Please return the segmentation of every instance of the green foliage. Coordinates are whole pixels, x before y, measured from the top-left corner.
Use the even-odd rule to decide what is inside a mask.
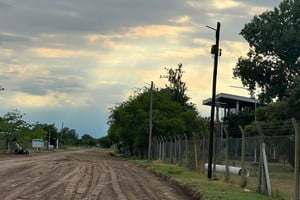
[[[169,68],[171,69],[165,68],[167,70],[167,74],[166,76],[162,76],[168,78],[169,85],[166,85],[166,89],[172,92],[173,94],[173,99],[178,102],[183,106],[193,107],[193,104],[188,103],[189,98],[185,93],[187,89],[186,85],[181,79],[184,72],[182,69],[183,66],[180,62],[177,69]]]
[[[298,76],[296,80],[294,85],[288,91],[288,98],[286,100],[288,107],[290,115],[290,117],[293,117],[297,119],[300,119],[300,76]]]
[[[275,98],[282,100],[287,94],[287,90],[292,87],[300,71],[300,64],[299,60],[300,50],[300,22],[300,1],[289,0],[285,0],[277,7],[275,7],[273,11],[268,11],[254,17],[251,22],[245,25],[240,34],[247,40],[251,48],[246,58],[240,57],[233,73],[235,78],[240,78],[244,86],[248,87],[250,91],[254,91],[257,87],[261,88],[261,93],[259,96],[261,102],[270,102]]]
[[[183,89],[186,85],[180,81],[179,82],[181,86],[168,87],[163,89],[153,91],[153,110],[152,114],[153,118],[152,122],[153,126],[152,131],[153,136],[172,136],[176,134],[181,134],[185,133],[190,134],[200,134],[201,130],[205,135],[207,132],[207,121],[201,118],[192,104],[188,103],[188,97],[185,96]],[[129,99],[121,103],[110,109],[110,115],[108,121],[109,128],[108,133],[108,137],[113,143],[121,142],[125,149],[128,149],[132,156],[136,151],[141,155],[143,155],[148,146],[149,129],[150,91],[146,89],[145,90],[130,96]],[[172,84],[177,83],[178,77],[182,77],[177,74],[174,80],[172,78]],[[178,98],[179,93],[183,98]]]
[[[64,127],[60,132],[59,134],[61,134],[62,141],[61,142],[63,146],[74,146],[78,144],[78,135],[74,129],[71,129],[67,127]]]
[[[27,129],[29,129],[29,124],[22,119],[23,115],[20,111],[16,110],[12,110],[14,111],[9,112],[2,117],[0,119],[0,138],[7,137],[15,137]]]
[[[81,144],[81,145],[89,147],[93,147],[97,145],[97,140],[88,134],[84,134],[81,138],[80,142]]]
[[[300,80],[298,76],[293,86],[287,90],[287,97],[285,97],[282,101],[274,103],[272,103],[266,106],[258,108],[256,112],[257,112],[257,119],[260,121],[270,121],[287,120],[293,118],[300,119]]]
[[[282,120],[286,120],[290,118],[291,117],[289,111],[288,107],[288,103],[284,101],[280,102],[272,103],[267,106],[261,107],[257,109],[257,120],[260,121],[267,121]]]
[[[105,136],[100,138],[99,137],[98,142],[102,148],[107,148],[111,147],[112,143],[112,142],[109,138],[108,136]]]
[[[229,116],[225,117],[224,118],[224,124],[225,124],[230,128],[238,128],[240,124],[243,127],[247,126],[246,125],[251,123],[255,118],[254,111],[250,111],[246,110],[244,111],[242,111],[236,114],[230,114]]]
[[[62,138],[62,142],[63,146],[71,146],[78,145],[78,135],[74,129],[70,129],[66,127],[60,131],[58,131],[54,124],[44,124],[37,122],[34,124],[30,124],[23,120],[23,116],[26,115],[17,110],[12,110],[14,111],[9,112],[2,117],[0,117],[0,139],[6,139],[11,140],[16,139],[18,143],[22,146],[27,148],[31,147],[32,139],[42,139],[45,141],[49,141],[49,132],[50,134],[50,141],[54,141],[54,140]]]

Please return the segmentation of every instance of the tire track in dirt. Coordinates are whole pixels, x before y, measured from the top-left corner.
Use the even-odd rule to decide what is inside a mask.
[[[19,159],[14,166],[13,162],[10,170],[16,172],[13,174],[7,174],[10,178],[5,185],[0,185],[2,190],[9,190],[7,191],[13,190],[13,193],[4,196],[0,195],[0,199],[28,198],[32,198],[32,194],[36,194],[38,198],[39,191],[43,192],[45,188],[48,189],[50,185],[55,185],[56,182],[55,179],[58,179],[59,175],[67,173],[68,168],[64,167],[60,167],[59,165],[54,165],[54,162],[48,162],[49,158],[44,158],[40,160],[35,159],[29,160],[20,159],[23,160],[23,164]],[[27,166],[22,169],[19,168],[20,165]],[[60,158],[52,160],[57,162]],[[1,170],[3,166],[1,166],[0,168]]]
[[[68,169],[69,168],[63,168],[63,166],[58,166],[63,169],[61,171],[58,175],[55,176],[58,177],[55,181],[53,178],[53,183],[35,193],[35,195],[34,197],[38,199],[42,197],[43,196],[52,195],[50,194],[55,194],[55,196],[60,197],[64,195],[65,189],[69,180],[72,178],[70,177],[77,176],[76,171]]]
[[[72,199],[74,195],[76,189],[80,183],[80,181],[84,175],[85,174],[81,173],[84,168],[82,167],[85,167],[81,164],[77,164],[76,168],[73,170],[75,171],[74,174],[76,175],[72,176],[72,177],[65,190],[65,195],[64,193],[63,199],[68,200]]]
[[[112,187],[113,189],[118,198],[118,199],[123,200],[127,200],[127,197],[125,196],[123,191],[122,191],[120,186],[119,183],[117,176],[115,172],[112,168],[109,168],[109,171],[111,179],[112,183],[111,181]]]
[[[178,199],[182,200],[191,199],[190,197],[186,196],[183,192],[173,188],[165,182],[163,182],[159,179],[154,177],[145,170],[139,168],[127,161],[122,161],[97,150],[98,149],[69,152],[49,153],[45,155],[34,155],[30,158],[16,157],[16,163],[10,156],[7,161],[11,165],[0,165],[0,180],[4,180],[0,184],[0,199],[6,200],[17,199],[46,199],[69,200],[73,199],[94,200],[113,200],[118,199],[123,200],[146,199],[152,199],[156,200],[165,199]]]
[[[99,195],[103,192],[103,189],[106,184],[105,183],[105,179],[106,179],[108,174],[107,169],[106,167],[105,169],[103,162],[102,163],[98,163],[99,165],[98,167],[97,164],[94,168],[94,173],[96,178],[93,179],[92,182],[91,194],[89,198],[89,199],[94,200],[98,199]]]
[[[120,176],[121,177],[126,177],[126,180],[123,180],[133,184],[127,184],[123,186],[125,191],[130,191],[135,192],[130,196],[136,196],[136,191],[140,191],[141,198],[144,199],[148,198],[152,199],[156,200],[154,199],[160,200],[154,194],[158,195],[157,194],[157,193],[152,190],[147,186],[143,183],[145,179],[149,179],[149,177],[145,177],[143,173],[141,173],[136,169],[127,165],[123,165],[123,167],[122,169],[116,168],[116,170]]]
[[[55,187],[58,182],[60,175],[65,174],[69,168],[63,167],[59,165],[54,165],[50,166],[43,164],[37,164],[37,166],[32,166],[31,170],[27,169],[25,171],[21,171],[18,175],[17,173],[15,178],[11,180],[16,180],[17,178],[17,182],[13,184],[14,186],[13,188],[9,188],[14,190],[14,193],[12,195],[8,195],[4,198],[6,199],[21,198],[31,198],[33,193],[34,195],[35,193],[35,198],[38,198],[42,196],[47,190],[51,190],[54,186]],[[50,168],[47,172],[45,167],[46,165],[49,169]],[[65,175],[65,179],[67,179],[69,175]]]
[[[126,190],[134,192],[133,196],[140,195],[142,200],[143,199],[158,199],[156,200],[164,199],[168,199],[172,200],[175,199],[179,200],[180,199],[185,199],[185,197],[183,198],[181,197],[183,196],[173,195],[179,193],[175,189],[171,187],[167,184],[163,184],[158,180],[154,178],[145,171],[141,169],[137,169],[136,167],[132,165],[122,164],[122,168],[119,168],[120,165],[118,163],[115,170],[119,175],[125,179],[123,180],[134,184],[128,184],[124,185],[125,189],[123,190]]]
[[[92,167],[91,162],[87,162],[84,167],[84,171],[80,173],[83,173],[83,176],[76,188],[76,193],[74,199],[76,200],[80,200],[84,198],[87,194],[89,191],[90,185],[92,178]]]

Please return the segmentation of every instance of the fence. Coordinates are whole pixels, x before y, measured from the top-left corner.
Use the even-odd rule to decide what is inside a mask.
[[[213,145],[213,177],[238,184],[248,189],[275,196],[280,196],[285,199],[299,199],[299,179],[298,171],[293,169],[295,164],[296,168],[299,164],[299,153],[294,153],[299,151],[298,142],[297,136],[299,128],[295,120],[271,123],[257,123],[255,129],[246,130],[241,127],[233,129],[222,128],[223,131],[215,134]],[[208,147],[209,139],[204,137],[189,137],[185,134],[181,135],[175,135],[171,137],[159,136],[153,137],[152,149],[151,150],[152,159],[158,160],[172,164],[177,164],[201,172],[205,174],[208,160]]]
[[[4,139],[0,139],[0,152],[4,152],[5,150],[6,144],[6,140]]]

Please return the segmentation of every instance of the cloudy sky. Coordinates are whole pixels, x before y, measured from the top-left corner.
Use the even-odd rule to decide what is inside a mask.
[[[0,84],[4,86],[6,90],[0,92],[0,116],[15,109],[27,114],[24,119],[31,123],[39,122],[44,123],[55,123],[60,130],[62,120],[65,126],[75,129],[81,135],[87,133],[97,138],[107,134],[107,126],[108,108],[126,99],[137,88],[150,87],[146,84],[154,81],[156,87],[164,87],[166,80],[160,79],[160,75],[167,74],[163,67],[176,68],[178,63],[182,63],[184,71],[183,79],[186,83],[191,101],[196,104],[201,116],[209,116],[209,107],[201,106],[202,100],[211,96],[211,91],[213,59],[210,53],[210,47],[215,41],[215,32],[205,26],[216,27],[217,21],[221,22],[221,40],[222,56],[219,61],[218,82],[217,91],[247,96],[247,90],[233,88],[229,86],[241,86],[240,81],[232,79],[232,69],[240,56],[246,55],[248,48],[248,44],[239,34],[245,23],[249,23],[253,16],[272,9],[280,4],[280,0],[225,0],[221,1],[213,0],[153,0],[149,1],[133,0],[33,0],[0,0]]]

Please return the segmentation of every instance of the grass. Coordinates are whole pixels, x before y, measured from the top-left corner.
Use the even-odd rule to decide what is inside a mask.
[[[246,192],[245,189],[240,187],[238,184],[240,180],[240,177],[231,175],[230,181],[226,183],[223,179],[223,174],[218,174],[219,180],[208,181],[207,177],[205,174],[198,172],[189,170],[183,167],[176,165],[170,165],[165,163],[154,161],[152,162],[140,160],[134,160],[137,164],[158,172],[171,178],[187,185],[192,188],[196,191],[201,191],[205,199],[213,200],[217,199],[232,200],[251,200],[256,199],[261,200],[284,199],[292,199],[285,196],[278,190],[273,190],[273,197],[270,197],[256,193],[256,189],[253,185],[247,188]],[[257,179],[254,177],[250,177],[250,182],[254,182],[256,179],[256,187],[257,185]],[[285,178],[282,179],[285,180]]]
[[[270,180],[271,182],[272,192],[273,196],[277,197],[277,199],[293,199],[294,191],[294,171],[292,167],[288,164],[279,163],[275,163],[269,162],[268,164]],[[250,165],[250,162],[246,162],[246,167],[249,171],[250,172],[250,176],[248,178],[248,183],[247,187],[251,190],[256,190],[258,186],[259,167],[254,167]],[[235,184],[239,184],[240,182],[240,177],[231,175],[230,182],[234,183]],[[221,174],[218,175],[221,176]]]

